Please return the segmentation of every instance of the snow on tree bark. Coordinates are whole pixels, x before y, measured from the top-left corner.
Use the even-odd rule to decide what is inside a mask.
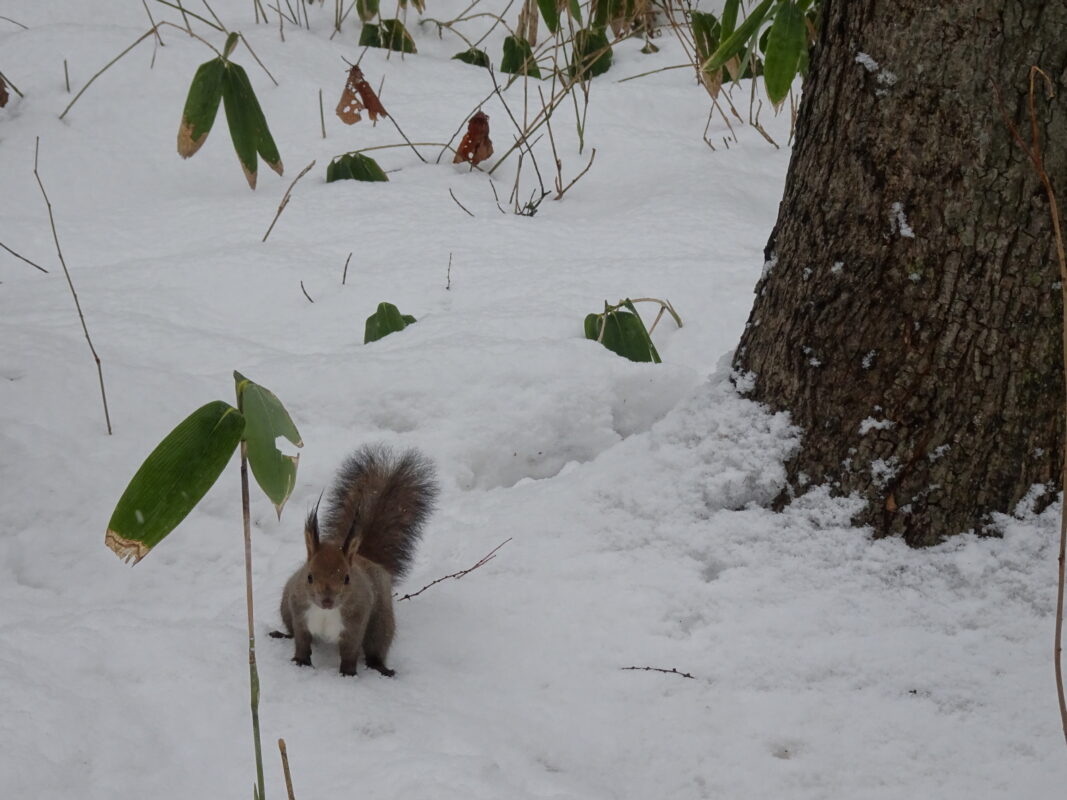
[[[993,91],[994,82],[1004,94],[1008,115],[1027,139],[1030,127],[1026,111],[1029,67],[1037,63],[1058,81],[1056,98],[1038,101],[1038,131],[1054,187],[1067,194],[1067,4],[965,0],[949,4],[827,0],[797,123],[796,140],[779,215],[765,251],[768,267],[756,287],[757,298],[733,361],[736,371],[755,374],[750,396],[776,409],[787,409],[805,432],[802,447],[788,465],[789,485],[776,502],[780,506],[812,486],[827,484],[837,493],[858,493],[869,501],[855,522],[871,525],[879,536],[900,534],[913,545],[927,545],[964,530],[987,531],[993,512],[1009,512],[1028,495],[1040,506],[1055,498],[1063,457],[1064,410],[1060,286],[1047,199],[1031,164],[1012,140]]]

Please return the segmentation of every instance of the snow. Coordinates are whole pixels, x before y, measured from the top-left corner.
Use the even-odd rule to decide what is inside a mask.
[[[859,52],[855,58],[855,62],[861,64],[868,72],[872,73],[876,72],[880,69],[880,65],[875,59],[865,52]]]
[[[908,222],[904,209],[903,203],[899,202],[895,202],[891,204],[890,225],[891,231],[904,238],[915,238],[915,234]],[[914,280],[915,276],[909,276]]]
[[[747,319],[790,155],[734,121],[739,142],[713,152],[702,141],[708,97],[684,69],[617,84],[617,79],[684,60],[668,35],[645,57],[640,40],[619,45],[611,72],[593,82],[584,153],[564,110],[553,128],[567,181],[598,151],[593,169],[558,202],[546,198],[533,218],[500,213],[486,176],[447,163],[423,165],[408,148],[375,151],[389,184],[324,183],[327,159],[344,151],[399,141],[391,124],[344,126],[329,112],[358,53],[356,24],[330,42],[332,4],[307,8],[313,31],[253,25],[251,2],[212,2],[221,19],[247,36],[279,88],[238,48],[289,170],[282,179],[261,168],[258,191],[249,192],[220,118],[201,152],[183,162],[173,148],[190,76],[210,51],[171,27],[160,49],[145,41],[93,84],[62,122],[65,58],[74,90],[147,29],[140,3],[6,0],[0,22],[0,67],[26,95],[0,110],[0,242],[51,270],[47,275],[0,251],[0,509],[0,785],[11,798],[246,797],[252,780],[239,485],[235,463],[176,532],[132,570],[102,545],[107,518],[131,474],[170,427],[207,400],[232,398],[232,369],[266,385],[289,407],[304,439],[296,490],[280,521],[258,489],[252,499],[257,648],[268,798],[285,796],[275,740],[286,738],[297,797],[582,798],[1003,798],[1057,796],[1067,777],[1051,668],[1058,507],[1000,519],[1003,539],[961,536],[921,553],[849,525],[857,503],[815,489],[778,514],[769,510],[802,432],[732,388],[729,357]],[[367,670],[343,679],[335,647],[316,649],[314,670],[290,664],[292,642],[270,639],[283,582],[304,557],[301,520],[346,454],[368,440],[420,448],[437,463],[443,493],[402,593],[467,567],[507,540],[486,566],[399,603],[392,680]],[[361,67],[413,142],[445,139],[490,92],[487,72],[449,60],[463,42],[412,23],[418,56],[368,51]],[[662,320],[653,335],[664,364],[632,364],[581,338],[583,316],[625,296],[670,298],[686,324]],[[61,243],[102,365],[115,433],[105,433],[95,369],[55,254],[47,214],[31,170],[35,137]],[[365,347],[363,320],[385,299],[419,322]],[[502,104],[486,101],[498,154],[514,139]],[[292,177],[315,158],[266,244],[260,241]],[[504,207],[515,176],[512,159],[493,176]],[[427,14],[450,20],[467,4],[434,0]],[[788,140],[788,114],[762,121],[780,144]],[[318,89],[327,102],[327,139],[319,132]],[[155,19],[179,20],[178,12],[150,2]],[[552,178],[549,142],[540,141],[540,165]],[[496,30],[485,45],[497,61],[504,33]],[[716,116],[709,137],[729,134]],[[521,111],[521,83],[508,92]]]

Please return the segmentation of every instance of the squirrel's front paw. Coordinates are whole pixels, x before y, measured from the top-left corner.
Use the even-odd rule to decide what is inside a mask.
[[[355,676],[357,672],[356,664],[342,661],[340,665],[340,674],[344,676]]]
[[[299,656],[295,656],[290,660],[294,663],[300,666],[304,666],[309,667],[313,666],[310,656],[301,657]]]

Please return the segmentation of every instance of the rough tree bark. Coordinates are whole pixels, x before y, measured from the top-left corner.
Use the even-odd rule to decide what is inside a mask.
[[[1007,116],[1028,141],[1027,91],[1029,66],[1039,65],[1056,81],[1056,98],[1037,100],[1038,128],[1052,184],[1067,194],[1067,2],[966,0],[952,2],[826,0],[797,124],[796,138],[779,215],[767,246],[765,272],[756,288],[757,298],[733,362],[738,373],[750,373],[751,397],[789,413],[805,432],[801,448],[788,465],[789,484],[777,504],[816,485],[829,485],[835,493],[858,493],[869,501],[855,522],[872,525],[878,536],[901,534],[911,545],[931,544],[959,531],[988,531],[991,512],[1010,512],[1030,491],[1037,506],[1054,499],[1062,464],[1064,421],[1060,286],[1047,199],[1032,166],[1010,136],[993,87],[1001,88]]]

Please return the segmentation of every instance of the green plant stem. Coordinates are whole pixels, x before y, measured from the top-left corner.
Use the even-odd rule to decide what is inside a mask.
[[[246,597],[249,649],[250,701],[256,765],[258,790],[256,794],[257,800],[264,800],[264,779],[259,717],[260,685],[256,661],[254,624],[251,553],[250,510],[247,453],[247,442],[242,441],[240,448],[240,467],[245,563]]]

